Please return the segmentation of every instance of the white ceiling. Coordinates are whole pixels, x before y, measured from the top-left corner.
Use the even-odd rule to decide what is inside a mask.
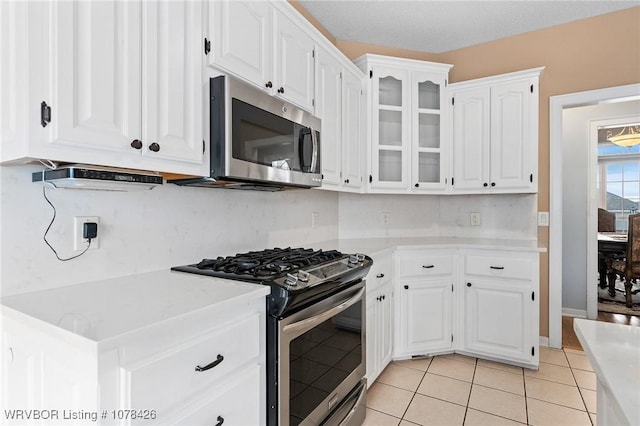
[[[629,1],[615,0],[512,0],[508,1],[482,0],[463,1],[447,0],[303,0],[299,2],[338,40],[359,42],[434,53],[439,53],[578,20],[640,5],[640,0]]]

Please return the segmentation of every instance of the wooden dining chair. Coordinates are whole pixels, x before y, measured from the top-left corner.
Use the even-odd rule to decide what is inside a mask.
[[[640,214],[634,214],[628,216],[628,235],[626,253],[626,258],[622,260],[617,260],[613,261],[612,268],[624,279],[625,293],[625,303],[628,308],[632,308],[632,294],[631,289],[633,280],[640,278]]]
[[[615,213],[606,210],[598,207],[598,232],[616,232],[615,226],[615,222],[616,218]]]

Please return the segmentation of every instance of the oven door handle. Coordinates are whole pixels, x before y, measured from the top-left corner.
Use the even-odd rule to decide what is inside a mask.
[[[346,417],[342,420],[340,424],[343,425],[348,425],[358,408],[363,402],[364,396],[365,398],[366,392],[364,388],[363,388],[355,401]]]
[[[365,291],[365,288],[361,288],[354,296],[334,307],[326,311],[314,316],[288,325],[283,328],[283,333],[287,333],[299,331],[308,328],[312,328],[316,325],[321,323],[345,310],[359,301],[362,297]]]

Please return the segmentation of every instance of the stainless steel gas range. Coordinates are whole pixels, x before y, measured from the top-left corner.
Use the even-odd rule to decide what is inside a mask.
[[[373,262],[370,257],[360,254],[346,254],[333,250],[329,251],[295,248],[277,248],[205,260],[197,264],[174,267],[173,270],[257,283],[271,286],[271,293],[267,298],[267,421],[270,426],[319,425],[361,425],[365,416],[366,393],[365,364],[365,277]]]

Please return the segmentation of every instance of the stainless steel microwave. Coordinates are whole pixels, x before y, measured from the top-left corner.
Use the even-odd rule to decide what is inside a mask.
[[[228,76],[210,78],[210,177],[170,181],[182,185],[211,186],[222,186],[231,188],[276,190],[293,187],[306,188],[321,186],[320,157],[320,120],[309,113],[235,79]]]

